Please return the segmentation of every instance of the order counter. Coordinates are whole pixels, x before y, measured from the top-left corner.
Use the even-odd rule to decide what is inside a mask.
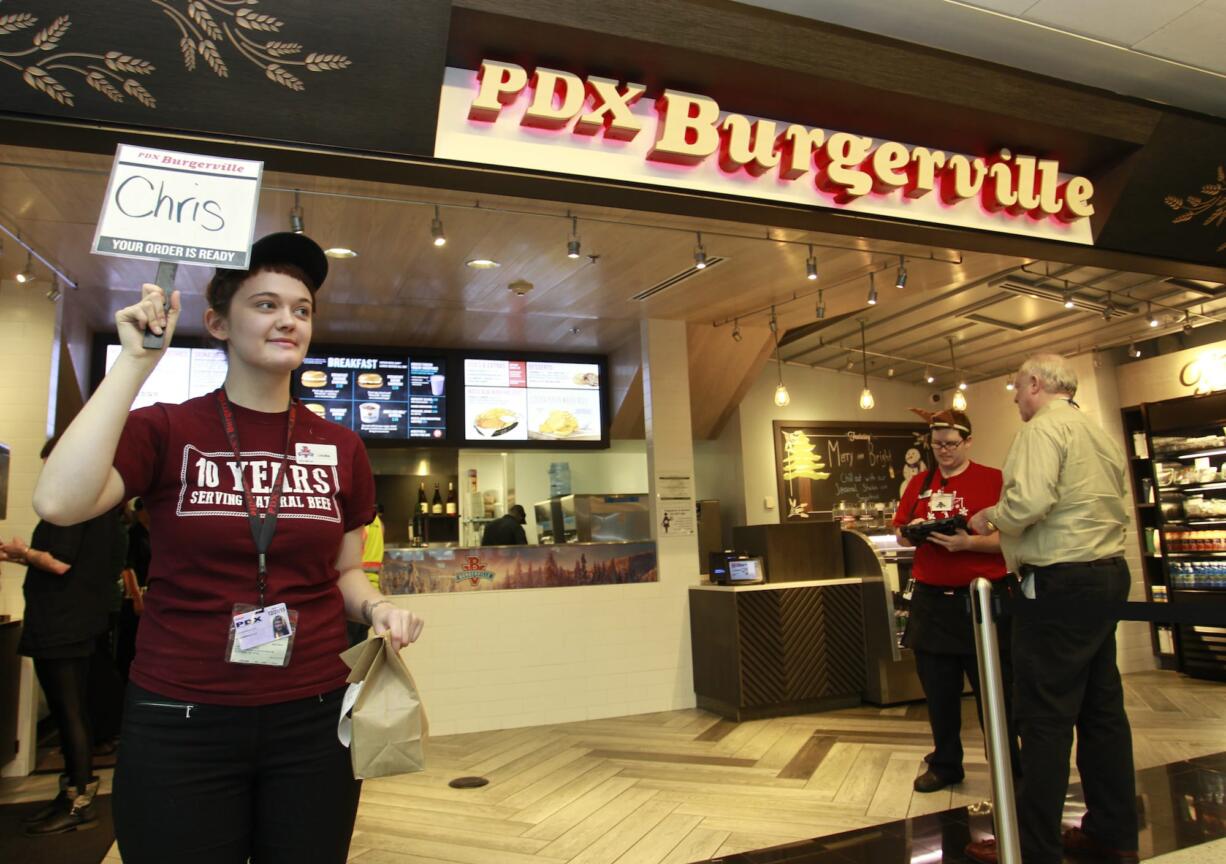
[[[866,701],[885,705],[922,698],[911,652],[898,647],[893,595],[898,576],[895,566],[869,537],[852,529],[837,533],[840,548],[822,560],[841,555],[842,571],[838,577],[740,586],[701,585],[690,588],[691,644],[697,706],[737,721],[847,707]]]
[[[862,579],[846,578],[730,587],[710,585],[693,586],[689,591],[694,685],[698,707],[738,721],[859,705],[864,684],[864,653],[861,608]]]

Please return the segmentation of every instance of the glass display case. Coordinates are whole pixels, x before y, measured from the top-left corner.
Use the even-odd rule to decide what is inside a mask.
[[[1126,409],[1124,416],[1136,494],[1137,522],[1143,556],[1148,597],[1151,601],[1226,605],[1226,393],[1216,393],[1143,404],[1137,409]],[[1192,625],[1154,626],[1155,647],[1161,660],[1172,658],[1178,671],[1197,677],[1226,680],[1226,628]]]

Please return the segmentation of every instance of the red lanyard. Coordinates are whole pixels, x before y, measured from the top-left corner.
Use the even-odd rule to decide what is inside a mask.
[[[287,420],[286,441],[283,455],[272,471],[272,490],[267,507],[263,514],[257,508],[244,474],[240,473],[243,498],[247,510],[252,535],[258,554],[257,588],[259,597],[259,608],[265,608],[265,591],[267,579],[267,560],[266,555],[274,534],[284,482],[284,475],[292,441],[295,418],[295,404],[291,401]],[[241,472],[244,467],[235,420],[224,387],[217,391],[219,408],[224,429]]]

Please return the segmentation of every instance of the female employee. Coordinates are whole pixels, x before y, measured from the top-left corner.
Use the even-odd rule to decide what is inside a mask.
[[[380,595],[361,570],[361,530],[374,513],[373,479],[363,445],[354,433],[304,410],[290,396],[290,376],[304,359],[311,337],[315,295],[327,275],[327,261],[318,245],[300,234],[267,235],[252,246],[249,271],[218,270],[208,286],[204,326],[227,350],[229,369],[222,389],[177,405],[159,404],[128,413],[130,404],[164,352],[141,347],[146,330],[171,340],[181,309],[178,291],[165,311],[162,290],[146,283],[140,302],[116,313],[122,354],[49,458],[35,490],[35,508],[43,518],[62,525],[83,521],[139,494],[149,510],[154,541],[145,609],[131,673],[115,781],[115,825],[121,853],[127,864],[150,862],[344,862],[360,792],[335,731],[347,670],[337,655],[346,648],[345,618],[363,621],[401,647],[419,637],[423,621]],[[273,639],[271,617],[285,614],[293,635]]]

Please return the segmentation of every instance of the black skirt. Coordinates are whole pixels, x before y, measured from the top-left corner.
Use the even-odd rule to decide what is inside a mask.
[[[936,654],[974,656],[976,652],[969,602],[969,590],[965,588],[954,589],[917,582],[910,598],[909,615],[903,645],[913,650]],[[1003,651],[1008,651],[1011,618],[1003,617],[997,620],[998,638]],[[993,591],[1004,590],[1003,580],[993,584]]]

